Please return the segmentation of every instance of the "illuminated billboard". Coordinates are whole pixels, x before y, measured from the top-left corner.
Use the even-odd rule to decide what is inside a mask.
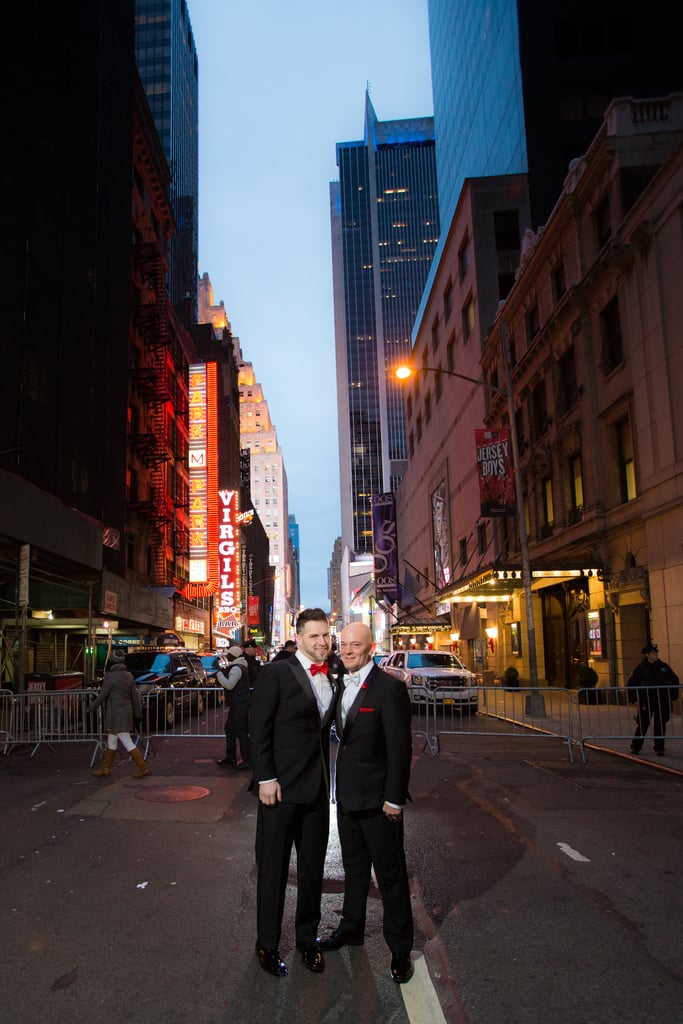
[[[218,508],[217,504],[218,476],[216,363],[190,365],[189,375],[189,432],[188,455],[189,483],[189,585],[205,585],[204,593],[214,592],[217,585]]]

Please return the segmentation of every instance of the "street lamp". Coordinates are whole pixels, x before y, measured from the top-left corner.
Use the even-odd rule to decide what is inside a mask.
[[[528,548],[528,538],[524,513],[524,496],[518,437],[512,385],[512,373],[508,331],[504,320],[501,320],[501,332],[506,389],[482,380],[449,370],[427,366],[417,367],[402,365],[395,370],[395,375],[398,380],[405,381],[417,372],[432,372],[465,380],[507,398],[509,414],[509,425],[512,448],[512,457],[522,568],[522,577],[527,625],[527,634],[530,686],[534,689],[538,689],[538,678],[534,618],[531,587],[531,575]],[[541,697],[541,701],[532,702],[531,713],[538,715],[543,715],[545,711]]]

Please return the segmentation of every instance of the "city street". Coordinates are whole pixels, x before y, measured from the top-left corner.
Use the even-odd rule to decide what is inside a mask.
[[[39,1020],[54,1024],[99,1024],[112,1020],[151,1024],[351,1023],[412,1024],[630,1024],[638,1021],[683,1024],[681,852],[683,845],[683,776],[658,771],[647,763],[591,750],[588,764],[570,764],[565,744],[551,737],[444,737],[440,754],[432,759],[415,740],[411,804],[406,812],[407,847],[416,922],[415,978],[400,988],[388,977],[389,955],[381,934],[381,903],[372,890],[365,946],[328,954],[323,977],[307,972],[293,948],[293,885],[287,894],[281,950],[291,969],[288,979],[276,980],[262,973],[254,956],[255,874],[253,853],[256,807],[244,774],[216,767],[224,745],[217,739],[157,739],[150,777],[131,780],[132,766],[120,757],[109,780],[91,778],[85,746],[15,750],[0,759],[3,817],[1,914],[3,922],[2,1020],[16,1024]],[[335,927],[341,906],[343,880],[334,828],[326,872],[322,932]]]

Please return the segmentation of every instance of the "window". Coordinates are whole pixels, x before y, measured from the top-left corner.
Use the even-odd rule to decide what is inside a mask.
[[[518,251],[520,247],[519,216],[517,208],[508,210],[494,211],[494,230],[496,251]]]
[[[562,416],[571,408],[578,396],[578,391],[575,352],[572,345],[557,362],[557,401],[556,406],[558,415]]]
[[[545,381],[542,381],[535,389],[531,396],[531,410],[533,438],[536,440],[542,436],[547,430],[549,425],[549,420],[547,406],[547,399]]]
[[[475,324],[475,316],[474,303],[471,297],[470,297],[463,308],[462,313],[463,332],[465,340],[467,340],[473,332]]]
[[[442,373],[441,366],[439,363],[435,377],[434,389],[435,391],[435,399],[437,403],[440,399],[442,394],[443,385],[442,384]]]
[[[443,296],[443,315],[444,323],[446,323],[450,317],[452,310],[452,282],[449,277]]]
[[[553,299],[556,304],[566,292],[566,283],[564,263],[561,260],[553,269],[551,273],[551,282]]]
[[[414,455],[415,445],[413,432],[412,431],[409,433],[408,442],[409,456],[412,458]]]
[[[571,506],[569,510],[568,520],[570,525],[578,522],[583,518],[584,506],[584,501],[582,471],[582,463],[580,454],[575,454],[569,458],[569,481]]]
[[[439,341],[439,319],[438,314],[433,322],[431,331],[432,341],[432,350],[435,351],[438,349]]]
[[[551,477],[546,477],[542,483],[543,505],[543,520],[546,525],[553,526],[554,518],[553,490]]]
[[[431,417],[432,399],[431,392],[428,391],[425,396],[424,403],[424,410],[425,424],[429,424]]]
[[[460,282],[463,281],[471,264],[471,245],[469,237],[467,235],[462,244],[458,254],[458,265]]]
[[[599,369],[605,377],[623,362],[623,353],[622,336],[618,300],[616,295],[603,309],[600,314],[601,349]]]
[[[488,523],[486,521],[477,525],[477,548],[479,556],[484,556],[488,547],[487,530]]]
[[[408,394],[406,401],[406,409],[407,417],[409,420],[412,416],[413,408],[413,402],[412,395]]]
[[[608,194],[605,194],[594,210],[593,217],[598,247],[601,250],[610,238],[612,231],[611,226]]]
[[[449,340],[447,348],[447,357],[446,359],[448,372],[454,372],[455,368],[455,334],[453,333]]]
[[[422,415],[418,413],[416,420],[416,437],[418,444],[422,437]]]
[[[459,542],[460,564],[462,566],[466,566],[468,561],[467,552],[467,538],[461,538]]]
[[[637,496],[635,474],[635,467],[633,451],[633,443],[630,419],[627,415],[616,424],[618,461],[620,481],[620,494],[622,503],[633,499]]]

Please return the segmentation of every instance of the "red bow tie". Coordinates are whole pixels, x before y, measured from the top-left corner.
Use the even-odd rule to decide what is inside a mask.
[[[319,673],[328,674],[328,663],[324,662],[320,665],[313,663],[311,664],[310,669],[311,675],[314,676]]]

